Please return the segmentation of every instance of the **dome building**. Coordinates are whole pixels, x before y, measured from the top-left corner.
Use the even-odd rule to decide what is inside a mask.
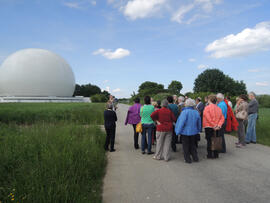
[[[82,102],[82,97],[72,97],[75,87],[75,79],[73,71],[69,65],[62,57],[47,50],[39,49],[25,49],[16,52],[8,57],[2,64],[0,67],[0,100],[3,102],[47,102],[45,101],[54,102]]]

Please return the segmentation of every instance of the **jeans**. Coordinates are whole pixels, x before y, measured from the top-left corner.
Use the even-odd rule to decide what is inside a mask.
[[[148,134],[147,138],[148,140],[148,145],[147,149],[149,154],[151,152],[152,142],[152,132],[154,128],[154,124],[142,124],[143,131],[142,131],[141,148],[144,153],[146,146],[146,134]]]
[[[237,120],[239,124],[238,129],[238,136],[239,144],[245,145],[245,129],[244,120],[238,119]]]
[[[256,127],[257,113],[253,113],[255,114],[250,114],[248,117],[248,123],[246,137],[246,142],[251,142],[249,141],[256,142]]]

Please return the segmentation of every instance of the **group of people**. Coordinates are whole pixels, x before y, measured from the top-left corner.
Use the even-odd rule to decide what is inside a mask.
[[[140,99],[136,98],[133,105],[128,110],[125,123],[132,125],[134,133],[134,149],[141,149],[142,154],[154,154],[153,159],[169,161],[171,156],[171,150],[177,152],[176,143],[182,143],[185,162],[190,163],[199,161],[197,150],[198,144],[200,140],[200,134],[204,128],[207,144],[207,158],[212,159],[218,158],[220,153],[226,153],[225,132],[234,130],[238,131],[238,142],[235,147],[243,147],[247,144],[252,143],[256,144],[256,122],[258,111],[258,104],[255,93],[251,92],[248,96],[242,95],[238,97],[234,109],[232,107],[232,103],[220,93],[216,95],[210,95],[205,98],[205,103],[203,103],[201,98],[199,97],[194,100],[190,98],[178,97],[176,95],[167,97],[164,101],[155,101],[147,95],[144,99],[144,105],[140,104]],[[113,103],[109,101],[106,112],[104,112],[105,126],[107,137],[104,149],[108,150],[109,144],[111,148],[110,151],[114,151],[115,125],[117,118],[115,111],[113,111]],[[221,137],[222,143],[222,149],[218,150],[213,150],[212,141],[212,137]],[[156,141],[156,147],[155,154],[152,150],[152,146]],[[142,133],[141,140],[141,148],[139,145],[139,134]],[[138,125],[142,125],[142,132],[138,131]],[[245,131],[247,123],[247,134]]]

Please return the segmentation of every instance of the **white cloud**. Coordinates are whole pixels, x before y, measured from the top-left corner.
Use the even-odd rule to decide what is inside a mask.
[[[254,73],[261,72],[261,69],[249,69],[248,72]]]
[[[104,89],[108,92],[110,92],[110,87],[108,86]]]
[[[201,63],[198,67],[198,69],[205,69],[209,68],[209,66],[202,64]]]
[[[208,45],[205,50],[208,52],[212,52],[211,56],[215,58],[221,58],[238,56],[242,56],[262,51],[266,51],[270,50],[270,21],[266,22],[263,22],[258,24],[253,28],[247,28],[235,35],[231,34],[223,38],[216,40]]]
[[[212,12],[213,9],[215,5],[219,4],[223,1],[221,0],[194,0],[192,3],[184,5],[181,5],[179,9],[172,15],[171,20],[180,23],[184,23],[189,24],[194,21],[198,19],[206,17],[205,16],[205,14]],[[192,11],[192,14],[188,17],[190,18],[186,18],[186,14],[191,13]]]
[[[105,84],[109,82],[109,80],[104,80],[103,83],[105,83]]]
[[[78,2],[64,2],[63,5],[70,8],[80,9],[81,7]]]
[[[195,62],[197,60],[193,58],[191,58],[187,60],[189,60],[189,62]]]
[[[96,50],[98,51],[93,52],[93,55],[101,55],[108,59],[118,59],[123,58],[130,55],[130,51],[125,49],[121,48],[116,49],[115,51],[107,50],[100,48],[102,49]]]
[[[133,20],[140,18],[145,18],[151,16],[155,13],[160,10],[161,6],[168,0],[130,0],[125,6],[123,9],[123,14]]]
[[[119,88],[114,89],[112,92],[115,93],[121,92],[121,89]]]
[[[265,87],[269,86],[269,83],[267,82],[256,82],[256,86],[260,86]]]

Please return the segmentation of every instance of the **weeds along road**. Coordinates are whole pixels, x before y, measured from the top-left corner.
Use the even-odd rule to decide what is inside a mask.
[[[116,152],[112,153],[108,153],[108,163],[107,172],[104,181],[103,201],[106,203],[130,203],[134,202],[139,203],[149,202],[158,203],[255,203],[265,203],[270,202],[270,148],[257,144],[248,145],[245,149],[239,149],[235,148],[235,143],[237,139],[231,136],[226,136],[227,150],[227,154],[220,154],[220,158],[216,160],[206,160],[206,143],[203,134],[200,141],[198,151],[200,162],[189,164],[184,163],[181,145],[177,145],[178,152],[172,154],[172,160],[168,162],[152,160],[152,155],[142,155],[140,150],[135,150],[133,146],[133,128],[129,125],[125,127],[124,123],[128,107],[127,105],[120,104],[117,112],[118,118],[116,140]]]

